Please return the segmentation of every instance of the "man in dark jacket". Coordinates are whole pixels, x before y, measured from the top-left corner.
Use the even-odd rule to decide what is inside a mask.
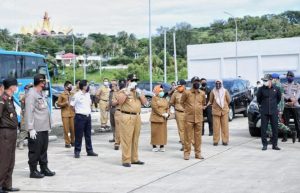
[[[270,121],[272,129],[273,136],[272,141],[272,149],[276,150],[280,150],[280,149],[277,144],[278,142],[278,111],[277,106],[279,103],[281,99],[281,93],[278,87],[272,85],[272,77],[270,74],[267,74],[262,78],[263,82],[263,86],[258,89],[257,96],[257,101],[260,106],[261,112],[261,135],[263,147],[262,150],[267,150],[267,144],[268,146],[266,130],[267,132],[268,122]]]

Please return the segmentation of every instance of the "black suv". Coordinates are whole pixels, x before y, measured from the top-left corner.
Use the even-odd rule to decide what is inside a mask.
[[[250,82],[247,80],[235,78],[237,79],[223,79],[223,86],[228,90],[231,99],[229,115],[229,121],[232,121],[235,115],[238,114],[243,114],[245,118],[246,116],[247,118],[247,108],[249,104],[252,99],[250,87]],[[215,86],[215,80],[209,79],[207,81],[207,87],[211,89],[212,90]],[[192,86],[190,82],[191,81],[187,82],[187,88],[188,88]]]
[[[144,93],[146,98],[147,98],[148,102],[148,105],[144,107],[151,107],[151,101],[152,99],[153,93],[152,91],[155,86],[161,84],[163,87],[165,93],[168,93],[171,89],[171,85],[167,83],[153,82],[152,84],[152,88],[150,91],[150,82],[138,82],[137,87],[137,88],[141,89]]]

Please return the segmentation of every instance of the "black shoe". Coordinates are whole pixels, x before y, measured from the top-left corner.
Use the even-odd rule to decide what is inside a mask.
[[[2,189],[0,186],[0,193],[9,193],[3,190]]]
[[[183,147],[179,150],[182,151],[184,150],[184,147]]]
[[[80,158],[80,154],[76,154],[75,153],[74,158]]]
[[[70,144],[66,144],[65,147],[66,148],[71,148],[71,145]]]
[[[224,143],[225,142],[221,143],[224,145],[222,146],[228,146],[228,143]]]
[[[98,156],[98,154],[94,152],[91,152],[87,153],[87,156]]]
[[[267,150],[267,146],[263,146],[262,151],[263,151]]]
[[[74,143],[71,143],[71,146],[74,147],[75,146]]]
[[[283,142],[287,142],[287,138],[283,138],[282,141]]]
[[[213,146],[218,146],[218,143],[213,143]]]
[[[293,131],[292,134],[292,142],[295,143],[296,141],[296,131]]]
[[[273,146],[272,149],[275,150],[282,150],[277,146]]]
[[[37,170],[30,172],[30,178],[44,178],[45,175],[41,173]]]
[[[20,189],[19,188],[15,188],[11,187],[12,188],[7,188],[3,187],[2,189],[3,191],[14,192],[20,191]]]
[[[114,143],[115,141],[116,140],[112,139],[108,141],[111,143]]]
[[[119,150],[119,146],[117,145],[115,145],[114,148],[114,150]]]
[[[129,163],[123,163],[122,166],[127,167],[131,167],[131,164]]]
[[[213,133],[209,133],[209,136],[213,136]]]
[[[137,162],[133,162],[130,164],[142,165],[146,164],[145,163],[141,161],[135,161]]]
[[[51,171],[48,167],[47,165],[41,165],[41,173],[45,175],[46,176],[51,177],[49,176],[53,176],[57,173]]]

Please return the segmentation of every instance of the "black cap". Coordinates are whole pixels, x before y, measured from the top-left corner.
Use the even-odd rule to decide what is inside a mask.
[[[42,82],[46,81],[46,76],[43,74],[38,74],[34,76],[34,85],[36,86],[40,84]]]
[[[129,74],[127,78],[127,80],[134,81],[139,81],[139,80],[136,75],[137,74]]]
[[[125,84],[126,82],[127,81],[123,78],[121,79],[119,79],[118,83],[121,84]]]
[[[178,85],[186,85],[186,81],[182,79],[178,81],[177,84]]]
[[[11,86],[17,86],[18,84],[17,79],[13,78],[8,78],[4,80],[3,81],[4,89],[7,89]]]
[[[270,74],[265,74],[263,78],[260,79],[264,81],[272,80],[272,75]]]
[[[289,76],[294,77],[295,76],[293,72],[292,71],[288,71],[286,76]]]
[[[191,80],[192,84],[194,81],[200,81],[200,78],[198,76],[194,76]]]

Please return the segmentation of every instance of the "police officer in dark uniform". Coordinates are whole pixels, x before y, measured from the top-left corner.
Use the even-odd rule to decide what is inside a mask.
[[[212,106],[210,105],[208,105],[203,111],[205,117],[206,115],[209,127],[209,136],[212,136],[213,134],[213,129],[212,112]],[[208,104],[209,100],[209,95],[210,97],[211,88],[210,90],[207,86],[207,80],[205,78],[201,78],[200,83],[201,81],[201,85],[200,89],[204,92],[205,92],[206,104]],[[204,130],[205,132],[204,125],[204,120],[203,123],[202,135],[204,135]]]
[[[264,85],[258,89],[257,96],[257,101],[258,103],[261,107],[261,136],[263,148],[262,147],[262,151],[267,150],[268,141],[267,143],[267,131],[269,120],[271,125],[273,137],[272,138],[272,149],[276,150],[280,150],[280,149],[277,144],[278,144],[278,110],[277,105],[280,103],[281,99],[281,93],[278,87],[272,85],[272,77],[270,74],[266,74],[262,79]]]
[[[17,129],[18,125],[17,114],[15,110],[13,95],[17,88],[18,83],[16,79],[12,78],[8,78],[3,81],[4,89],[5,89],[4,93],[0,96],[0,193],[3,193],[7,191],[19,191],[19,188],[12,188],[12,175],[15,163],[15,153],[17,134]]]

